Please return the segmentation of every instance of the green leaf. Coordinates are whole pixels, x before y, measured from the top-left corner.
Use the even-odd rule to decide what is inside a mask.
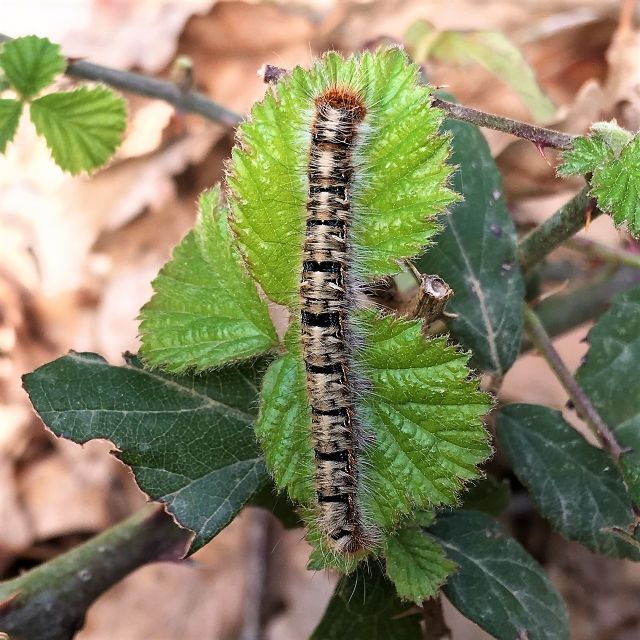
[[[62,169],[73,174],[96,169],[108,161],[121,142],[126,125],[126,109],[124,100],[105,87],[87,88],[83,87],[74,91],[53,93],[34,100],[31,104],[31,119],[38,133],[44,137],[55,161]]]
[[[126,367],[111,366],[102,358],[94,354],[71,353],[41,367],[24,377],[24,385],[36,410],[44,422],[55,434],[80,443],[97,438],[110,440],[117,448],[117,457],[131,467],[141,489],[153,499],[162,501],[181,525],[196,532],[191,552],[201,547],[229,523],[247,501],[268,479],[251,427],[254,415],[261,366],[249,366],[221,369],[204,376],[194,375],[175,377],[142,369],[136,359],[130,359]]]
[[[386,579],[377,563],[373,563],[369,566],[360,568],[357,572],[342,578],[329,604],[321,621],[311,637],[311,640],[369,640],[373,639],[418,640],[422,638],[419,611],[411,612],[409,605],[401,601],[396,597],[393,585]]]
[[[456,564],[445,557],[443,549],[433,538],[417,527],[413,526],[403,527],[397,534],[388,537],[385,542],[386,571],[389,577],[395,584],[398,595],[403,598],[421,604],[423,600],[434,596],[445,581],[448,575],[456,569]]]
[[[579,137],[574,142],[572,148],[563,153],[563,162],[558,168],[558,174],[562,176],[581,175],[591,173],[600,167],[613,160],[614,157],[612,149],[600,138],[596,137]]]
[[[366,52],[344,60],[336,53],[328,53],[308,71],[298,68],[252,109],[251,119],[239,126],[240,147],[234,149],[228,182],[232,192],[230,200],[234,228],[247,263],[254,276],[271,300],[297,308],[302,261],[301,254],[305,226],[307,193],[307,167],[314,98],[335,85],[356,90],[361,94],[368,112],[363,125],[367,129],[354,150],[358,163],[352,206],[351,243],[354,253],[353,269],[364,279],[399,272],[398,261],[418,254],[438,228],[434,218],[457,198],[445,185],[452,168],[445,163],[449,153],[448,138],[437,133],[442,117],[441,112],[429,106],[430,89],[418,85],[417,67],[409,64],[404,53],[396,48],[375,53]]]
[[[506,372],[519,354],[522,329],[522,302],[524,287],[517,257],[517,239],[514,226],[505,206],[500,175],[484,139],[476,126],[447,120],[446,126],[453,134],[454,153],[452,161],[460,166],[454,177],[454,186],[464,197],[464,201],[455,205],[435,243],[416,264],[423,273],[436,273],[452,287],[454,294],[446,309],[458,316],[450,322],[450,327],[462,344],[473,351],[474,362],[481,369],[495,373]]]
[[[359,353],[356,364],[371,386],[370,392],[362,394],[357,403],[357,410],[368,436],[361,452],[362,485],[367,488],[361,492],[362,511],[382,530],[392,530],[401,515],[410,513],[417,508],[454,503],[465,481],[478,477],[477,465],[491,453],[481,418],[491,407],[489,397],[477,390],[477,380],[470,379],[466,364],[468,356],[447,345],[444,339],[425,340],[420,334],[421,322],[378,317],[372,312],[360,312],[357,324],[368,342]],[[310,432],[310,414],[306,391],[304,366],[298,350],[297,332],[293,329],[288,336],[289,354],[272,363],[264,379],[261,408],[256,430],[265,452],[265,458],[279,488],[287,487],[292,498],[302,503],[307,510],[306,521],[313,526],[313,510],[315,503],[314,464]],[[321,557],[325,564],[337,564],[340,560],[323,551]]]
[[[462,497],[462,509],[481,511],[489,515],[496,517],[502,514],[507,507],[511,497],[511,491],[509,482],[506,478],[501,481],[489,476],[481,479],[469,488],[469,489]]]
[[[31,98],[53,82],[54,78],[66,68],[66,60],[60,53],[59,45],[51,43],[48,39],[30,35],[12,40],[4,44],[0,53],[0,65],[4,70],[6,78],[15,90],[24,98]]]
[[[621,466],[635,504],[640,504],[640,378],[634,373],[640,358],[640,287],[634,287],[615,296],[610,309],[602,315],[589,334],[590,347],[585,363],[577,370],[576,378],[603,419],[613,430],[621,445],[630,450],[621,456]]]
[[[515,404],[503,407],[497,419],[497,436],[506,455],[519,479],[528,489],[541,514],[565,537],[580,542],[593,551],[616,557],[640,559],[638,550],[613,535],[610,530],[613,526],[623,528],[634,522],[633,509],[620,472],[609,456],[603,451],[588,444],[578,432],[564,421],[560,412],[538,405]]]
[[[445,595],[460,612],[499,640],[514,640],[521,637],[530,640],[569,640],[569,629],[565,606],[543,570],[516,541],[507,535],[499,524],[491,518],[478,512],[456,511],[440,515],[435,525],[428,530],[444,547],[447,557],[458,564],[459,570],[448,581],[444,588]]]
[[[219,189],[215,188],[201,194],[199,202],[199,214],[195,229],[186,236],[174,251],[173,258],[163,268],[152,284],[155,293],[140,313],[141,354],[146,363],[176,373],[189,369],[203,371],[236,360],[244,359],[264,353],[277,345],[277,337],[265,302],[260,299],[255,285],[244,269],[231,238],[224,206],[221,201]]]
[[[10,99],[0,99],[0,153],[4,153],[8,144],[14,137],[18,127],[22,110],[22,103],[16,100]]]
[[[592,187],[591,193],[596,198],[599,208],[611,214],[615,223],[619,225],[626,222],[634,235],[640,234],[640,136],[636,135],[634,139],[622,149],[620,157],[611,161],[594,172],[591,183]]]
[[[406,33],[405,38],[410,46],[409,50],[415,62],[424,63],[431,59],[451,64],[464,65],[472,63],[479,64],[500,78],[506,84],[516,91],[523,102],[529,109],[536,120],[541,121],[549,120],[555,113],[556,107],[540,88],[532,70],[517,47],[503,33],[491,31],[437,31],[429,22],[422,20],[413,24]]]

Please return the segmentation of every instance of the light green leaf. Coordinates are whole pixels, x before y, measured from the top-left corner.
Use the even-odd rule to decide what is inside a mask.
[[[517,236],[513,222],[506,208],[500,175],[487,144],[478,128],[468,123],[447,121],[446,126],[453,134],[453,162],[459,166],[454,176],[454,186],[464,197],[463,201],[454,205],[436,242],[416,263],[422,273],[435,273],[444,279],[454,291],[454,295],[447,305],[447,310],[457,315],[448,324],[463,346],[472,350],[474,364],[483,370],[499,373],[507,371],[516,359],[520,350],[522,327],[522,300],[524,293],[524,285],[517,256]]]
[[[541,514],[548,519],[554,528],[569,539],[579,541],[593,551],[616,557],[640,559],[638,550],[613,535],[609,529],[616,527],[623,528],[632,524],[635,520],[631,501],[626,492],[621,473],[609,456],[603,451],[588,444],[580,434],[563,420],[560,412],[538,405],[515,404],[503,407],[497,419],[497,434],[503,450],[521,482],[527,487]]]
[[[577,370],[577,380],[592,402],[605,422],[613,429],[621,445],[629,450],[622,454],[621,465],[625,479],[635,503],[640,505],[640,377],[635,374],[640,358],[640,287],[634,287],[615,296],[610,309],[602,315],[589,334],[589,350],[585,363]]]
[[[426,599],[434,596],[445,581],[448,575],[455,570],[456,564],[445,557],[443,549],[433,538],[417,527],[413,526],[403,527],[397,534],[388,537],[385,542],[386,571],[389,577],[394,583],[399,596],[420,604]]]
[[[572,148],[564,152],[563,157],[563,162],[558,168],[558,174],[562,176],[581,175],[591,173],[614,158],[613,152],[609,146],[599,137],[579,137],[574,142]]]
[[[22,104],[20,101],[11,99],[0,99],[0,153],[4,153],[7,145],[14,137],[18,127],[22,110]]]
[[[395,594],[394,587],[385,577],[377,563],[373,563],[369,566],[361,568],[356,572],[342,578],[329,604],[321,621],[311,637],[311,640],[372,640],[419,640],[423,637],[421,632],[419,610],[412,613],[408,604],[401,601]]]
[[[469,379],[468,356],[447,345],[444,339],[425,340],[420,334],[421,322],[378,317],[371,311],[360,312],[357,324],[366,340],[364,347],[357,355],[356,365],[371,386],[370,391],[362,393],[356,404],[368,442],[362,447],[360,464],[363,490],[360,496],[362,511],[369,515],[371,522],[384,531],[392,531],[402,514],[441,504],[454,504],[465,481],[478,477],[477,465],[491,453],[481,419],[491,406],[489,397],[477,390],[477,380]],[[318,537],[313,530],[313,512],[315,504],[314,464],[310,430],[310,412],[306,392],[304,366],[297,347],[297,333],[295,326],[288,337],[290,353],[273,363],[265,376],[261,406],[256,432],[263,446],[267,463],[279,488],[287,487],[291,496],[306,508],[305,518],[312,528],[311,537],[316,543]],[[318,556],[325,564],[344,566],[324,548]]]
[[[458,564],[459,570],[449,578],[444,588],[445,595],[461,613],[499,640],[569,640],[569,628],[565,606],[544,571],[513,538],[509,537],[496,521],[482,513],[464,510],[442,514],[429,531],[443,546],[448,558]]]
[[[442,117],[441,112],[429,106],[430,89],[417,85],[417,70],[400,50],[392,49],[375,53],[367,52],[344,60],[336,53],[327,54],[308,71],[298,68],[252,109],[251,119],[239,126],[240,148],[234,149],[228,182],[232,192],[230,200],[234,228],[250,271],[272,300],[295,307],[298,303],[298,293],[302,263],[301,255],[305,224],[307,192],[307,166],[314,98],[336,84],[360,92],[368,113],[362,126],[368,131],[357,144],[358,171],[353,194],[351,236],[355,256],[353,268],[364,278],[396,273],[400,270],[398,260],[419,254],[437,229],[435,217],[457,198],[445,185],[452,169],[445,163],[449,153],[448,138],[437,133]]]
[[[254,283],[246,272],[234,246],[228,226],[226,209],[221,201],[219,189],[215,188],[201,194],[199,202],[199,216],[194,230],[189,233],[175,249],[172,260],[166,264],[152,284],[155,293],[140,313],[141,354],[146,363],[177,373],[189,368],[200,371],[264,353],[277,345],[277,337],[265,302],[260,299]]]
[[[71,353],[41,367],[24,377],[24,385],[34,407],[44,422],[55,434],[80,443],[97,438],[110,440],[117,448],[117,457],[131,467],[139,487],[153,499],[163,502],[181,525],[196,532],[191,552],[201,547],[229,523],[251,496],[263,486],[267,479],[266,471],[251,428],[255,415],[258,385],[263,364],[217,370],[205,376],[193,375],[177,377],[141,369],[138,361],[130,358],[126,367],[111,366],[102,358],[94,354]]]
[[[452,64],[465,65],[472,63],[480,64],[516,91],[521,99],[527,106],[536,120],[541,121],[549,120],[555,113],[556,107],[540,88],[533,72],[517,47],[503,33],[491,31],[438,31],[428,21],[418,21],[411,26],[405,37],[410,46],[409,50],[415,62],[424,63],[430,59]]]
[[[628,223],[630,229],[635,235],[640,234],[640,136],[636,135],[634,139],[622,149],[620,157],[611,161],[598,169],[594,172],[591,183],[592,187],[591,193],[596,198],[599,208],[612,215],[614,222],[618,225]]]
[[[0,65],[4,70],[6,78],[15,90],[24,98],[31,98],[53,82],[54,78],[66,68],[66,60],[60,53],[59,45],[51,43],[48,39],[30,35],[12,40],[4,44],[0,53]]]
[[[105,87],[88,88],[83,87],[74,91],[53,93],[34,100],[31,105],[31,119],[38,133],[44,137],[56,163],[64,170],[74,174],[95,169],[107,162],[120,144],[126,125],[126,110],[124,100]]]

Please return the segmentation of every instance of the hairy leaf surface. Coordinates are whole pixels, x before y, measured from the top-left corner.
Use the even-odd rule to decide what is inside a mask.
[[[200,371],[264,353],[277,344],[277,337],[265,302],[259,297],[255,284],[246,272],[231,241],[225,210],[218,188],[202,193],[199,202],[199,216],[195,227],[175,249],[172,260],[166,264],[152,284],[155,293],[140,313],[141,354],[146,363],[177,373],[189,368]]]
[[[440,515],[429,531],[444,547],[446,555],[459,566],[459,570],[449,578],[444,588],[445,595],[461,613],[499,640],[514,640],[520,638],[531,640],[569,640],[569,628],[565,606],[543,570],[513,538],[509,537],[496,521],[482,513],[464,510]]]
[[[629,449],[622,455],[621,462],[627,484],[636,504],[640,504],[640,378],[634,373],[640,360],[640,287],[634,287],[615,296],[610,309],[602,315],[589,334],[590,347],[585,363],[578,369],[577,379],[605,422],[615,430],[615,434],[622,446]]]
[[[311,637],[311,640],[370,640],[374,639],[413,640],[420,640],[422,636],[419,612],[409,612],[411,605],[402,602],[395,594],[394,587],[385,577],[381,569],[375,562],[341,579],[321,621]]]
[[[460,167],[454,175],[455,188],[464,196],[464,200],[453,207],[436,242],[415,264],[425,273],[435,273],[444,278],[455,292],[446,308],[458,316],[450,322],[450,327],[465,347],[472,349],[475,364],[484,370],[496,373],[506,372],[513,363],[519,352],[523,322],[521,305],[524,292],[523,281],[517,258],[517,239],[514,225],[507,211],[503,196],[501,178],[485,140],[476,126],[447,120],[446,126],[453,134],[454,155],[452,160]]]
[[[126,109],[124,100],[105,87],[92,88],[82,87],[73,91],[52,93],[36,99],[31,103],[30,110],[31,119],[38,133],[44,137],[55,161],[62,169],[72,174],[93,170],[106,163],[120,144],[126,125]]]
[[[445,185],[452,168],[445,163],[449,153],[448,138],[437,133],[442,117],[441,112],[429,106],[430,89],[417,85],[417,70],[400,50],[394,49],[373,54],[369,52],[344,60],[336,53],[327,54],[308,71],[298,68],[252,109],[251,119],[239,127],[240,148],[234,150],[228,182],[231,189],[230,205],[239,242],[249,268],[268,296],[276,302],[297,306],[308,182],[306,178],[314,98],[333,86],[342,86],[359,91],[368,109],[364,124],[367,131],[357,145],[358,167],[353,196],[351,234],[356,259],[354,267],[364,278],[399,272],[398,261],[418,254],[438,228],[435,219],[456,197]]]
[[[79,443],[98,438],[110,440],[118,449],[117,457],[132,468],[140,488],[152,498],[163,502],[181,525],[196,532],[191,551],[197,550],[229,523],[247,501],[267,480],[266,470],[251,428],[255,415],[261,365],[221,369],[205,376],[193,375],[177,377],[141,369],[136,359],[130,359],[127,367],[110,366],[102,357],[88,353],[72,353],[41,367],[24,377],[24,385],[36,410],[44,422],[54,433]]]
[[[17,130],[22,112],[22,102],[12,99],[0,99],[0,153],[4,153],[8,143],[13,139]]]
[[[502,409],[497,420],[497,436],[517,476],[528,489],[542,515],[549,520],[553,527],[569,539],[578,541],[594,551],[615,557],[640,558],[637,548],[624,542],[610,532],[612,527],[626,528],[635,521],[632,504],[626,491],[621,473],[607,453],[590,445],[578,432],[564,421],[560,412],[539,405],[513,404]]]
[[[54,44],[45,38],[30,35],[14,39],[4,44],[0,53],[0,66],[4,71],[4,75],[13,88],[24,98],[30,98],[38,93],[52,82],[56,76],[64,70],[66,65],[65,58],[61,55],[59,45]]]

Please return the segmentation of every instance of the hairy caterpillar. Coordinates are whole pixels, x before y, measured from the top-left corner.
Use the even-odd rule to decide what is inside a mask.
[[[308,193],[306,226],[300,294],[301,298],[302,351],[306,370],[307,388],[311,410],[311,433],[314,449],[316,490],[319,516],[318,525],[336,550],[351,554],[370,547],[375,541],[375,534],[363,524],[358,499],[358,436],[354,406],[353,371],[348,340],[349,324],[349,301],[356,297],[350,271],[349,226],[351,222],[351,196],[354,167],[353,147],[366,112],[362,99],[356,92],[336,86],[315,98],[315,114],[312,126],[308,171]]]

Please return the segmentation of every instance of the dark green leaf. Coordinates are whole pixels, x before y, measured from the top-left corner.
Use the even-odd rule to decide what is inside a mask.
[[[126,110],[124,100],[105,87],[88,88],[83,87],[74,91],[53,93],[34,100],[30,108],[31,119],[38,133],[44,137],[56,163],[64,170],[74,174],[95,169],[107,162],[120,144],[126,125]]]
[[[506,508],[511,498],[511,491],[508,479],[499,481],[492,477],[486,477],[473,484],[469,489],[462,497],[462,508],[465,509],[480,511],[496,517],[500,515]]]
[[[54,433],[79,443],[98,438],[110,440],[118,449],[117,457],[131,466],[140,487],[152,498],[164,502],[180,523],[196,533],[191,551],[200,548],[226,526],[251,496],[265,483],[267,476],[252,430],[257,403],[260,366],[220,369],[207,375],[172,376],[141,369],[136,359],[130,359],[127,367],[110,366],[103,358],[94,354],[71,353],[41,367],[24,377],[24,385],[36,410],[44,422]]]
[[[5,43],[0,54],[0,65],[4,70],[6,78],[15,90],[23,97],[29,98],[38,93],[52,82],[56,76],[65,69],[66,61],[60,53],[60,47],[45,38],[29,35]]]
[[[14,137],[18,127],[22,110],[22,104],[20,101],[11,99],[0,99],[0,153],[4,153],[7,145]]]
[[[395,594],[394,586],[386,579],[376,562],[362,566],[355,572],[342,578],[319,625],[312,635],[311,640],[370,640],[420,640],[422,636],[418,611],[412,614],[404,615],[411,609],[412,605],[400,601]]]
[[[482,513],[465,510],[441,514],[430,531],[442,544],[448,557],[459,565],[459,570],[448,579],[443,591],[455,607],[463,614],[499,640],[516,640],[520,638],[531,640],[568,640],[569,633],[567,616],[564,604],[543,570],[514,539],[508,536],[496,521]]]
[[[518,263],[515,229],[505,207],[500,177],[487,145],[477,127],[466,123],[447,121],[446,126],[454,135],[454,152],[452,162],[460,166],[454,177],[454,188],[464,196],[464,201],[453,206],[445,222],[445,229],[437,236],[436,243],[417,263],[423,273],[436,273],[447,281],[454,291],[454,295],[446,310],[457,314],[457,318],[451,321],[450,326],[465,347],[472,349],[475,363],[483,370],[498,373],[506,371],[514,361],[519,351],[522,328],[522,301],[524,286]]]
[[[614,526],[623,528],[634,521],[632,505],[619,470],[609,456],[603,451],[588,444],[578,432],[565,422],[559,412],[543,406],[522,404],[505,406],[497,419],[497,434],[502,447],[519,479],[528,489],[542,515],[550,521],[553,527],[569,539],[579,541],[591,550],[613,556],[640,559],[637,549],[625,543],[607,530]]]
[[[614,297],[610,310],[601,317],[589,334],[590,347],[585,364],[578,369],[577,376],[578,381],[606,423],[612,428],[621,444],[630,450],[622,455],[621,464],[631,494],[636,504],[640,504],[640,377],[636,373],[640,356],[640,286],[621,293]]]

